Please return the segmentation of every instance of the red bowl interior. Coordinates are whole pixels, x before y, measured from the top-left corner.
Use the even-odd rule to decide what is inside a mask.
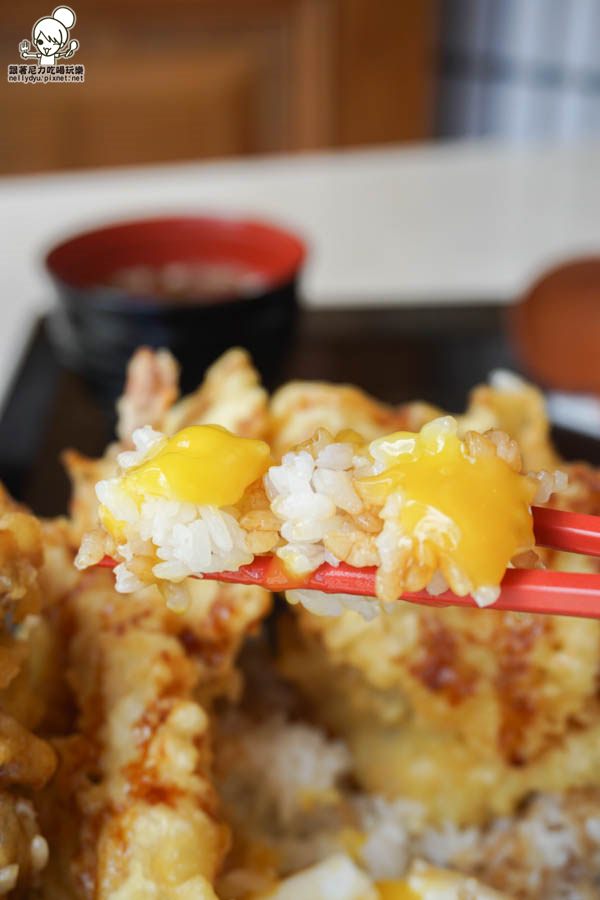
[[[284,282],[296,275],[306,255],[305,244],[293,234],[275,226],[252,220],[237,220],[214,217],[170,217],[115,224],[81,234],[60,244],[48,253],[45,263],[52,275],[70,286],[86,288],[107,284],[112,274],[123,268],[140,265],[155,267],[174,262],[234,263],[260,274],[270,288]]]

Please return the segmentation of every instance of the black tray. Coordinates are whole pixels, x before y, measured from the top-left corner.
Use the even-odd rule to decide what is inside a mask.
[[[276,382],[297,378],[353,382],[384,401],[395,403],[420,398],[450,410],[463,410],[469,389],[486,378],[490,370],[500,367],[518,369],[505,336],[502,306],[488,305],[461,307],[436,306],[301,312],[295,343]],[[44,318],[36,325],[9,392],[0,421],[0,478],[12,493],[42,516],[64,513],[69,490],[59,457],[64,447],[73,447],[89,455],[98,455],[111,437],[115,419],[90,391],[81,377],[63,368],[49,341]],[[560,452],[568,459],[581,458],[600,465],[600,441],[555,428],[554,437]]]

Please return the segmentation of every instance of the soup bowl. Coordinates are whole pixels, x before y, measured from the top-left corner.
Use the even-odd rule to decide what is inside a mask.
[[[299,237],[278,226],[256,220],[206,216],[179,216],[123,222],[80,233],[52,248],[44,261],[58,293],[58,307],[49,320],[50,335],[64,364],[82,374],[110,402],[122,388],[128,359],[139,345],[171,349],[182,367],[182,390],[192,389],[207,366],[231,345],[249,349],[267,385],[275,381],[292,338],[298,305],[298,280],[307,249]]]

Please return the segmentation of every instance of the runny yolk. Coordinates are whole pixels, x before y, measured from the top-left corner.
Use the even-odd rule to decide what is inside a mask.
[[[153,496],[201,505],[228,506],[238,502],[250,484],[262,476],[270,464],[270,448],[264,441],[235,436],[224,428],[216,425],[189,426],[157,445],[155,452],[138,466],[125,472],[121,480],[122,488],[136,500]]]
[[[379,900],[420,900],[422,895],[416,892],[404,881],[380,881],[376,885]]]
[[[536,489],[533,482],[514,470],[494,452],[472,457],[457,435],[455,421],[447,416],[425,426],[419,434],[399,432],[372,442],[369,451],[383,470],[378,474],[358,479],[357,488],[366,501],[383,506],[391,494],[398,493],[401,499],[397,515],[404,535],[435,543],[470,580],[472,588],[499,584],[509,562],[516,553],[535,544],[530,506]]]

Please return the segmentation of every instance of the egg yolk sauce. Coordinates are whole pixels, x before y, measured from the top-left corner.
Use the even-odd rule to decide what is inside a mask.
[[[414,891],[406,881],[386,881],[377,883],[376,887],[379,900],[422,900],[423,895]]]
[[[498,586],[511,559],[534,546],[531,505],[538,488],[536,480],[520,473],[520,458],[514,444],[510,445],[503,434],[498,447],[493,438],[471,432],[464,441],[458,437],[456,422],[449,416],[428,423],[418,434],[399,432],[372,442],[368,450],[374,462],[375,474],[356,478],[356,489],[364,501],[379,508],[384,527],[377,540],[381,559],[381,592],[387,597],[399,590],[421,590],[436,571],[444,578],[437,581],[439,590],[449,585],[457,595],[472,593],[485,605],[497,598]]]
[[[117,477],[98,483],[99,517],[107,537],[102,551],[119,561],[115,569],[117,591],[130,592],[155,582],[168,594],[168,604],[174,608],[185,608],[188,600],[183,591],[176,592],[169,586],[178,585],[190,576],[236,569],[254,559],[247,532],[240,526],[238,505],[250,486],[261,479],[271,460],[269,447],[264,441],[239,437],[216,425],[189,426],[170,438],[148,428],[137,429],[133,436],[135,450],[121,453],[118,458],[120,471]],[[102,553],[92,537],[85,538],[75,563],[81,568],[93,563]]]
[[[261,440],[239,437],[218,425],[199,425],[185,428],[172,437],[160,441],[145,460],[125,473],[122,479],[122,489],[138,500],[151,496],[201,505],[212,505],[218,507],[233,506],[239,501],[250,484],[262,476],[270,463],[270,447]]]
[[[239,437],[217,425],[189,426],[168,439],[157,434],[157,439],[143,456],[139,463],[126,468],[118,480],[119,493],[139,508],[143,502],[151,498],[220,508],[235,505],[249,486],[263,475],[270,462],[270,449],[264,441]],[[99,508],[100,522],[118,544],[125,540],[127,520],[119,519],[106,504],[101,502]],[[119,458],[128,457],[127,452]]]

